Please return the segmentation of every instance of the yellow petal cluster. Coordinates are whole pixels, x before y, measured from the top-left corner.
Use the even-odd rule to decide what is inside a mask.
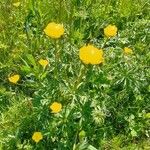
[[[53,102],[50,106],[50,110],[51,108],[52,113],[56,113],[60,112],[62,108],[62,104],[57,102]]]
[[[124,49],[124,53],[127,54],[133,54],[133,50],[131,48],[125,47]]]
[[[64,28],[62,24],[59,24],[52,22],[48,24],[44,30],[45,34],[50,37],[56,39],[61,37],[64,33]]]
[[[32,134],[32,139],[37,143],[41,140],[43,139],[42,133],[40,132],[34,132],[33,136]]]
[[[79,52],[79,56],[83,63],[88,64],[94,64],[92,65],[103,63],[104,61],[103,53],[102,49],[98,49],[92,45],[86,45],[88,46],[84,46],[80,48]]]
[[[48,64],[49,63],[48,60],[44,59],[41,59],[37,62],[39,62],[39,64],[45,68]]]
[[[19,81],[20,77],[20,75],[16,74],[17,75],[10,76],[8,79],[10,82],[15,84]]]
[[[118,30],[116,26],[114,25],[109,25],[105,28],[104,29],[104,33],[106,37],[112,37],[116,36]]]

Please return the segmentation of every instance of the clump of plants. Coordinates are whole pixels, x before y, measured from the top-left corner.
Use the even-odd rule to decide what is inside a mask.
[[[139,2],[134,6],[141,9],[141,14],[134,12],[137,16],[132,16],[131,12],[127,11],[122,0],[114,2],[110,0],[109,4],[105,2],[96,0],[80,1],[76,0],[74,1],[60,0],[59,2],[51,1],[44,2],[31,0],[29,1],[18,1],[8,2],[8,8],[5,6],[6,2],[2,1],[3,15],[8,16],[6,10],[14,12],[7,18],[2,18],[2,31],[0,47],[3,51],[0,51],[0,69],[1,80],[0,87],[0,109],[1,113],[0,120],[0,149],[5,150],[24,149],[28,150],[32,149],[41,150],[53,149],[60,150],[87,150],[110,149],[149,149],[150,147],[148,140],[150,135],[150,119],[149,94],[150,90],[149,81],[149,66],[148,36],[147,11],[147,2],[143,0],[145,5],[140,7]],[[8,22],[8,29],[3,28]],[[135,9],[129,5],[132,12]],[[135,3],[128,0],[128,4]],[[142,18],[138,15],[144,16]]]

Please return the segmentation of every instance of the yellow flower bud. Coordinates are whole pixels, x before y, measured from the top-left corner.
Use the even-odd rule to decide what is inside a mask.
[[[34,132],[33,136],[32,137],[33,140],[37,143],[41,140],[43,139],[42,133],[40,132]]]
[[[133,54],[133,50],[131,48],[125,47],[124,49],[124,53],[127,54]]]
[[[52,103],[50,106],[51,111],[52,109],[52,113],[56,113],[60,112],[62,108],[62,104],[57,102]]]
[[[48,64],[49,63],[48,60],[44,59],[41,59],[37,62],[39,62],[39,64],[45,68]]]
[[[16,74],[17,75],[10,76],[8,79],[10,82],[15,84],[19,81],[20,77],[20,75]]]
[[[106,37],[111,37],[116,36],[118,30],[116,26],[114,25],[109,25],[105,28],[104,29],[104,33]]]

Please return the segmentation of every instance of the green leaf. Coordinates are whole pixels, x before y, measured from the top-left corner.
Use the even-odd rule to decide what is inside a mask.
[[[21,70],[26,73],[31,73],[32,71],[32,69],[28,66],[23,65],[22,67],[21,65]]]
[[[35,67],[36,66],[36,62],[35,59],[32,54],[27,54],[27,58],[31,64]]]
[[[132,137],[137,137],[137,133],[133,128],[131,132]]]
[[[88,150],[97,150],[94,146],[90,145],[88,146]]]

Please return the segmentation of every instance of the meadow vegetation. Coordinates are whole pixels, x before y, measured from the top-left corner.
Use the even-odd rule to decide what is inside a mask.
[[[149,0],[19,0],[1,0],[0,3],[0,150],[150,150],[150,68],[150,4]]]

